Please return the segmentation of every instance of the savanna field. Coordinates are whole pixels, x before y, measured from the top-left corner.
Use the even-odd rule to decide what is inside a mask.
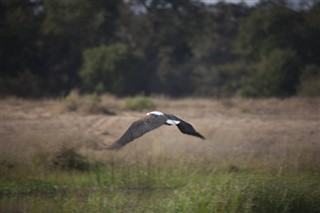
[[[1,100],[1,109],[0,212],[6,213],[69,212],[190,212],[237,213],[241,212],[256,213],[320,213],[320,99],[294,98],[281,100],[277,99],[195,99],[187,98],[174,100],[165,97],[120,99],[108,95],[100,96],[81,96],[74,92],[66,98],[42,100],[25,100],[7,97]],[[104,148],[119,138],[132,122],[153,109],[173,114],[189,122],[207,138],[203,141],[197,138],[181,134],[177,128],[164,126],[151,132],[129,144],[119,151],[109,151]]]

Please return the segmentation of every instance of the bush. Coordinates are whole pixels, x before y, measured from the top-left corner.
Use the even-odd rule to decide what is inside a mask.
[[[128,98],[125,103],[125,104],[127,108],[133,110],[137,111],[148,110],[152,110],[156,108],[155,104],[154,103],[150,98],[142,96],[136,96],[138,97]]]
[[[60,151],[57,152],[51,161],[51,164],[54,169],[70,170],[85,171],[89,171],[91,166],[87,158],[76,152],[74,148],[70,148],[62,147]]]
[[[81,98],[77,90],[73,90],[68,94],[69,95],[65,97],[64,104],[65,108],[69,111],[77,111],[75,110],[79,109],[81,102],[80,98]]]
[[[303,71],[300,77],[300,84],[298,90],[298,94],[301,96],[310,96],[308,97],[320,96],[320,67],[319,67],[315,65],[308,65]]]
[[[243,83],[240,91],[240,95],[247,97],[285,97],[290,96],[296,94],[296,90],[299,82],[300,64],[298,58],[294,52],[289,50],[275,49],[266,57],[253,69],[249,72],[247,77],[243,79]]]

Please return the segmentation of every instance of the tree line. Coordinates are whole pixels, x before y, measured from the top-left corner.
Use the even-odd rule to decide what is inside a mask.
[[[143,94],[163,94],[176,97],[190,96],[228,97],[233,96],[256,97],[286,97],[296,95],[315,96],[320,94],[320,2],[316,0],[299,0],[295,1],[277,0],[261,0],[255,5],[249,6],[242,2],[237,4],[220,1],[207,2],[198,0],[39,0],[0,0],[0,47],[1,91],[2,95],[14,95],[24,97],[37,97],[66,95],[72,88],[87,93],[110,93],[120,96]]]

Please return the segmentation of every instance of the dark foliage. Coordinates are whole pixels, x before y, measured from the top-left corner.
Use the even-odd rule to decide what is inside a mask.
[[[57,169],[67,170],[88,171],[90,170],[91,165],[87,158],[76,152],[74,148],[67,148],[63,147],[60,151],[56,153],[56,154],[51,161],[52,167],[52,168]]]
[[[320,4],[317,0],[301,1],[278,0],[264,1],[250,7],[244,3],[234,4],[223,2],[206,3],[202,1],[186,0],[179,1],[167,0],[106,0],[65,1],[61,0],[0,0],[0,60],[1,74],[0,78],[2,95],[10,94],[25,97],[36,97],[68,94],[70,90],[76,88],[83,92],[112,93],[119,96],[157,93],[172,96],[184,96],[188,95],[223,97],[241,94],[250,97],[285,97],[298,94],[315,96],[320,94],[318,83],[320,74],[316,68],[309,73],[310,67],[320,67]],[[312,87],[307,86],[312,79]]]

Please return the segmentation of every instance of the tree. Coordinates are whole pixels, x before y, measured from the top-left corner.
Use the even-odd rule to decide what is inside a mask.
[[[300,81],[309,82],[303,76],[312,66],[320,67],[319,57],[320,53],[320,4],[313,0],[308,0],[309,4],[304,1],[294,4],[286,0],[263,0],[254,7],[249,7],[242,3],[234,4],[223,2],[206,4],[199,0],[122,0],[87,0],[77,1],[55,0],[0,0],[0,49],[1,81],[2,91],[23,96],[58,95],[67,93],[70,89],[75,88],[90,92],[109,92],[119,95],[132,95],[142,92],[146,94],[158,93],[174,96],[196,95],[222,97],[235,95],[238,91],[247,96],[278,96],[283,97],[295,94],[297,88],[307,88],[299,85]]]
[[[54,92],[66,92],[79,85],[78,72],[82,63],[82,52],[84,49],[111,42],[114,37],[114,26],[116,18],[118,14],[118,7],[121,2],[114,0],[107,1],[97,0],[84,0],[80,3],[77,1],[44,0],[43,5],[44,9],[43,13],[44,19],[42,26],[42,30],[44,43],[43,54],[43,59],[46,64],[46,77],[49,81],[50,86]]]
[[[4,94],[10,93],[14,93],[18,95],[25,96],[39,95],[39,87],[43,85],[42,80],[38,75],[41,71],[41,62],[38,61],[38,53],[41,48],[39,42],[41,22],[42,18],[35,13],[36,5],[30,1],[10,0],[2,0],[0,3],[0,45],[1,89]],[[47,90],[44,87],[43,92]]]
[[[299,84],[299,77],[301,66],[299,59],[293,51],[289,50],[275,49],[264,58],[261,62],[257,64],[255,69],[251,70],[252,73],[248,76],[244,78],[241,93],[243,96],[254,97],[285,97],[293,95],[296,93],[298,82]]]
[[[275,5],[267,8],[256,8],[248,17],[244,19],[240,26],[240,30],[237,42],[237,50],[240,54],[256,61],[261,60],[264,56],[268,54],[276,48],[280,48],[284,49],[289,48],[295,49],[294,44],[298,39],[297,33],[295,31],[295,26],[300,25],[301,23],[301,15],[295,12],[284,6],[279,5]]]
[[[191,90],[184,90],[185,85],[191,85],[189,80],[190,73],[192,69],[190,69],[190,62],[192,59],[191,44],[189,40],[194,33],[195,35],[196,22],[200,17],[203,4],[199,2],[187,0],[182,1],[162,0],[154,0],[150,1],[143,0],[139,1],[128,1],[127,8],[123,8],[122,18],[119,21],[119,39],[134,49],[144,53],[145,57],[145,69],[148,74],[145,78],[148,78],[146,89],[147,94],[153,93],[178,94],[189,94]]]
[[[281,4],[269,4],[257,6],[251,14],[244,20],[240,26],[240,33],[237,40],[238,44],[238,53],[244,57],[252,69],[247,71],[247,75],[244,79],[241,94],[248,96],[261,96],[265,97],[276,96],[282,97],[295,95],[300,82],[299,80],[303,69],[310,64],[319,64],[320,45],[318,37],[320,36],[320,26],[318,21],[320,17],[319,4],[308,10],[301,10],[297,11],[290,7],[286,6],[286,0]]]
[[[55,95],[68,92],[71,88],[79,86],[78,71],[82,62],[82,50],[91,47],[107,43],[113,42],[115,27],[115,23],[118,13],[118,7],[122,1],[112,0],[106,1],[96,0],[69,1],[57,0],[39,0],[35,1],[27,0],[0,0],[0,9],[1,13],[0,18],[0,50],[1,78],[3,88],[6,94],[12,92],[16,94],[32,96],[36,93],[39,95]],[[28,83],[29,89],[26,85],[20,86],[19,82],[23,82],[24,75],[31,81]]]
[[[120,95],[136,94],[145,90],[145,74],[142,65],[142,56],[137,53],[131,52],[126,45],[119,43],[107,46],[104,45],[96,48],[87,49],[83,52],[84,62],[80,71],[80,76],[86,91],[102,93],[103,92],[107,92]]]

